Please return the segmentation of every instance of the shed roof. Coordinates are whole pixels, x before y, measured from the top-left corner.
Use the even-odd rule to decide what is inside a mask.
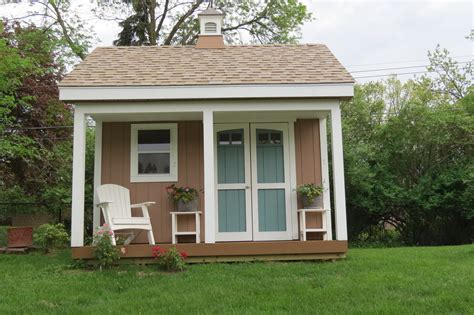
[[[222,49],[197,49],[193,46],[161,46],[153,47],[147,46],[133,47],[98,47],[91,54],[60,82],[60,86],[67,87],[136,86],[181,86],[204,85],[248,85],[271,84],[313,84],[336,83],[353,83],[354,79],[324,44],[305,44],[303,45],[257,45],[227,46]]]

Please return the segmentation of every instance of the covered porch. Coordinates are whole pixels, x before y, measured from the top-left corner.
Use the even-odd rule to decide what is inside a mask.
[[[71,226],[71,243],[74,258],[92,258],[92,248],[84,245],[85,130],[88,117],[95,121],[94,191],[102,184],[117,184],[130,189],[132,203],[153,201],[157,204],[149,209],[156,242],[163,247],[171,246],[173,204],[166,196],[166,187],[173,183],[197,188],[202,192],[200,196],[200,223],[190,218],[183,218],[176,224],[181,231],[196,230],[196,222],[200,227],[200,244],[195,243],[196,239],[185,235],[178,237],[178,249],[186,251],[191,261],[219,261],[265,259],[287,260],[292,259],[331,259],[344,257],[347,250],[347,239],[341,122],[339,99],[312,99],[288,100],[257,100],[161,101],[77,103],[74,120],[73,195]],[[137,163],[133,154],[133,132],[145,125],[168,125],[176,131],[176,152],[170,151],[170,156],[169,176],[161,179],[138,180],[132,166]],[[306,241],[301,237],[298,211],[302,206],[296,192],[297,185],[304,183],[321,184],[324,188],[320,206],[327,211],[325,216],[309,217],[304,226],[319,232],[309,232]],[[281,179],[259,180],[262,175],[258,153],[265,140],[267,130],[268,138],[277,137],[274,144],[281,144]],[[241,146],[244,165],[242,169],[243,180],[225,181],[236,174],[222,176],[227,168],[219,167],[223,146],[232,144],[232,134],[237,134],[236,143]],[[152,256],[151,245],[144,245],[146,238],[138,236],[134,245],[122,246],[123,258],[146,258]],[[333,177],[329,178],[328,134],[326,130],[329,118],[331,133]],[[96,228],[102,223],[99,207],[94,207],[93,224]],[[275,203],[270,206],[261,205],[263,199]],[[333,190],[333,205],[331,201],[330,183],[331,179]],[[261,213],[271,214],[274,208],[280,209],[270,216]]]

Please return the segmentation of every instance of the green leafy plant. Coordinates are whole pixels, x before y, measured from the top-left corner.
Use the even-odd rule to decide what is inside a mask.
[[[159,267],[164,271],[173,272],[184,271],[185,267],[185,259],[187,258],[187,254],[184,252],[179,252],[175,246],[172,247],[168,250],[164,249],[159,246],[154,246],[152,249],[153,256],[158,262]]]
[[[60,249],[67,247],[69,240],[69,236],[63,224],[57,223],[59,224],[43,224],[35,231],[34,236],[34,240],[35,244],[39,246],[45,253],[49,252],[53,250]]]
[[[186,203],[187,203],[194,200],[194,199],[198,197],[199,192],[197,189],[189,187],[178,187],[173,184],[173,185],[167,187],[167,192],[170,198],[176,202],[181,200],[182,201]]]
[[[93,241],[93,245],[95,248],[95,257],[98,261],[100,270],[109,267],[118,260],[120,259],[120,250],[112,244],[112,239],[114,236],[113,232],[107,224],[102,225],[94,234]]]
[[[313,203],[315,199],[323,193],[324,189],[321,185],[316,185],[312,183],[310,184],[303,184],[299,186],[298,185],[297,191],[301,196],[305,197],[308,203],[311,204]]]

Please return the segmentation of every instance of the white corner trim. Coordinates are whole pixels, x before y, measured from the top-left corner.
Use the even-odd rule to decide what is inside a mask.
[[[292,239],[299,239],[298,227],[297,200],[297,194],[296,190],[297,186],[296,169],[296,154],[295,124],[295,120],[288,121],[289,143],[290,177],[290,185],[291,207],[292,233]]]
[[[98,200],[97,189],[101,184],[101,175],[102,169],[101,171],[102,161],[102,125],[103,125],[101,120],[95,120],[95,138],[94,161],[94,189],[93,196],[94,194],[93,217],[93,231],[100,226],[100,207],[96,206],[99,202]]]
[[[332,229],[331,207],[330,188],[329,168],[328,155],[327,128],[327,118],[319,118],[320,140],[320,152],[321,162],[322,184],[324,189],[323,196],[323,208],[330,210],[327,214],[326,218],[327,234],[327,240],[333,240]]]
[[[134,183],[137,182],[176,182],[178,178],[178,131],[176,123],[146,123],[142,124],[131,124],[130,161],[130,182]],[[170,130],[170,174],[138,174],[138,130]]]
[[[251,98],[285,98],[330,97],[334,98],[347,97],[352,97],[354,93],[353,83],[342,83],[340,84],[288,84],[256,85],[207,85],[185,86],[149,86],[93,87],[78,87],[60,86],[60,100],[69,101],[117,100],[137,100],[206,99],[223,99],[230,98],[234,99]]]

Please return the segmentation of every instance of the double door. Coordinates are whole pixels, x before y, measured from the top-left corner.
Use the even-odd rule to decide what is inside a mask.
[[[217,215],[216,222],[216,241],[240,241],[287,240],[291,239],[291,214],[289,168],[289,152],[288,123],[251,123],[249,124],[215,124],[216,177],[217,191],[216,195]]]

